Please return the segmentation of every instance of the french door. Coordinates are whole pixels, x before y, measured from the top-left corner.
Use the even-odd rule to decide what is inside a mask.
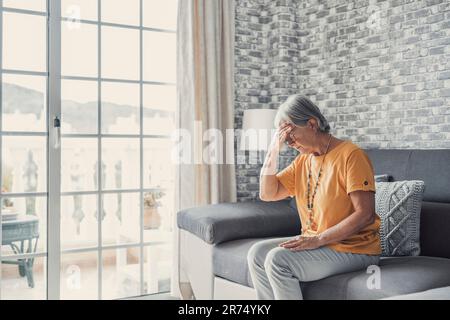
[[[0,154],[1,158],[1,248],[0,299],[111,299],[170,291],[172,225],[174,214],[174,168],[171,162],[171,132],[174,128],[175,92],[176,17],[177,0],[0,0],[1,48],[0,52],[1,86]]]

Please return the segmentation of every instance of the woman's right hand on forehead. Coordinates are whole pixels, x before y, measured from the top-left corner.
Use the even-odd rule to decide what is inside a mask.
[[[289,121],[283,121],[282,123],[281,121],[280,128],[282,128],[284,126],[292,126],[293,124]]]
[[[291,123],[287,122],[285,122],[281,124],[277,130],[276,135],[276,141],[279,147],[285,143],[289,135],[293,128]]]

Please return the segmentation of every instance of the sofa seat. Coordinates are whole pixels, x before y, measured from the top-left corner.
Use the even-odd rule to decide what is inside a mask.
[[[306,283],[301,283],[305,299],[378,299],[418,292],[441,287],[450,286],[450,259],[433,257],[418,256],[416,257],[385,257],[380,260],[381,280],[381,287],[377,289],[367,289],[367,281],[370,276],[365,270],[337,275],[317,281]],[[253,287],[247,263],[247,253],[250,247],[256,242],[266,238],[258,238],[254,239],[242,239],[225,242],[215,245],[213,249],[213,271],[215,276],[246,286]]]
[[[422,292],[415,293],[396,296],[395,296],[383,299],[386,300],[450,300],[450,286],[446,287],[445,287],[427,290]]]

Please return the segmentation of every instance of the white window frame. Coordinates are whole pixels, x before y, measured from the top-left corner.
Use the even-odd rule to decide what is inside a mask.
[[[61,258],[62,254],[69,253],[97,252],[98,266],[98,291],[97,298],[102,300],[102,251],[106,249],[119,249],[133,247],[139,247],[140,255],[140,295],[145,294],[144,281],[144,249],[154,245],[171,244],[165,241],[144,241],[143,217],[144,211],[143,196],[145,192],[160,190],[144,188],[143,171],[143,140],[149,138],[161,138],[170,140],[171,135],[144,135],[143,130],[143,88],[145,84],[169,86],[174,86],[175,83],[144,81],[143,70],[144,31],[152,31],[168,33],[177,33],[173,30],[157,29],[143,26],[143,0],[140,0],[140,22],[138,26],[101,22],[101,0],[98,0],[98,14],[97,21],[85,20],[80,20],[81,23],[97,25],[98,29],[97,41],[98,49],[98,77],[70,76],[61,76],[61,23],[69,19],[61,17],[61,5],[60,0],[47,0],[47,13],[42,12],[9,8],[3,8],[3,0],[0,0],[0,26],[3,25],[3,12],[16,12],[47,17],[47,35],[46,39],[47,57],[47,72],[35,72],[3,69],[2,61],[3,45],[2,39],[4,31],[1,26],[0,38],[0,76],[4,74],[38,75],[47,77],[47,133],[37,132],[2,132],[2,90],[0,84],[0,136],[7,136],[27,135],[36,136],[47,136],[47,192],[23,193],[8,193],[8,198],[33,196],[40,197],[47,197],[47,252],[31,254],[8,255],[8,259],[16,259],[28,257],[47,257],[47,300],[60,300],[60,290]],[[98,86],[98,130],[96,134],[62,134],[60,138],[98,138],[98,172],[100,173],[102,150],[102,138],[139,138],[140,154],[140,184],[138,189],[102,190],[101,173],[98,177],[98,190],[88,191],[61,192],[61,148],[55,149],[52,144],[56,134],[52,123],[55,117],[61,118],[61,84],[62,80],[81,80],[96,81]],[[118,194],[129,193],[139,193],[140,199],[140,242],[102,246],[102,219],[98,219],[98,239],[96,247],[61,250],[60,229],[61,196],[96,194],[99,200],[101,196],[110,193]],[[140,130],[139,134],[102,134],[102,112],[101,86],[102,82],[114,82],[139,84],[140,90]],[[101,49],[102,34],[101,30],[103,26],[114,27],[139,30],[139,56],[140,63],[139,80],[129,80],[102,78],[101,62]],[[102,212],[102,201],[98,201],[97,212]],[[0,139],[0,159],[2,159],[2,139]],[[2,239],[2,228],[0,228],[0,239]],[[0,181],[2,181],[2,173],[0,169]],[[0,271],[0,285],[2,280]]]

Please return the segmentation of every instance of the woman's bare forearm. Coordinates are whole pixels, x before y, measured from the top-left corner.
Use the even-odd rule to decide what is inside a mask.
[[[357,233],[368,225],[373,222],[373,217],[365,212],[361,211],[355,211],[349,216],[343,220],[339,223],[331,227],[323,232],[319,234],[319,238],[321,245],[325,245],[341,241]]]
[[[373,192],[367,191],[357,191],[349,193],[354,208],[354,212],[339,223],[320,234],[319,237],[324,244],[328,244],[343,240],[357,233],[364,228],[374,222],[376,217],[375,208],[375,196]]]
[[[281,147],[286,140],[287,136],[293,128],[287,123],[283,123],[278,129],[271,142],[260,173],[260,199],[266,201],[270,201],[282,199],[287,196],[287,191],[282,187],[280,193],[280,184],[276,176],[278,168],[278,158]]]
[[[268,199],[273,197],[277,194],[278,190],[278,186],[279,182],[276,176],[278,165],[278,155],[277,148],[273,147],[268,149],[269,150],[265,158],[260,174],[260,195],[261,199]]]

